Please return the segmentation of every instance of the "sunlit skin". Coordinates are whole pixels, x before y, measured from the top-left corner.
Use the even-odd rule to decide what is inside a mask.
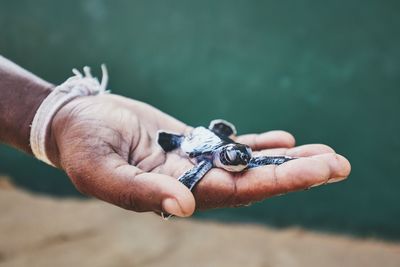
[[[56,115],[52,124],[51,138],[48,140],[47,147],[50,158],[57,166],[65,170],[78,190],[85,194],[93,196],[126,209],[137,211],[154,211],[158,213],[162,211],[179,216],[189,216],[197,209],[206,209],[244,205],[278,195],[344,179],[350,174],[350,164],[343,156],[336,154],[332,148],[321,144],[310,144],[295,147],[295,138],[285,131],[271,131],[259,134],[249,134],[238,136],[235,141],[249,145],[255,155],[284,155],[301,158],[276,166],[271,165],[252,169],[243,172],[233,173],[217,168],[212,168],[192,192],[176,180],[182,173],[194,166],[188,158],[180,156],[177,152],[164,153],[156,141],[158,130],[185,134],[190,131],[191,127],[147,104],[112,94],[78,98],[64,106]]]

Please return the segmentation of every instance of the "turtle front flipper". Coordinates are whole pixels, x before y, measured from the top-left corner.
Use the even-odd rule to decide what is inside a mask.
[[[238,134],[234,125],[222,119],[212,120],[209,126],[209,129],[218,135],[222,135],[227,137]]]
[[[286,156],[261,156],[257,157],[253,157],[250,161],[247,167],[247,169],[263,166],[268,165],[279,165],[291,160],[295,159],[297,158]]]
[[[177,179],[182,183],[191,191],[194,187],[204,176],[212,167],[212,162],[206,160],[201,162],[197,165],[191,169],[187,171],[182,175]]]
[[[192,190],[195,186],[204,176],[213,166],[212,162],[205,160],[204,160],[194,167],[186,172],[177,179],[183,184],[190,190]],[[161,212],[161,217],[166,220],[167,220],[173,216],[173,215],[163,212]]]

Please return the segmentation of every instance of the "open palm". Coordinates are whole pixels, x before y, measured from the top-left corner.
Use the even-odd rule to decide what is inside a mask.
[[[350,171],[350,164],[345,158],[337,154],[328,146],[316,144],[294,147],[294,138],[286,132],[276,131],[238,136],[236,141],[250,146],[256,155],[286,155],[300,158],[278,166],[271,165],[252,169],[239,173],[232,173],[216,168],[211,169],[195,188],[193,194],[176,179],[193,165],[188,159],[174,152],[164,153],[156,141],[158,130],[180,133],[188,133],[192,128],[145,103],[114,95],[100,95],[95,97],[83,97],[70,102],[59,111],[53,121],[49,146],[51,160],[65,170],[79,191],[130,210],[143,211],[167,212],[179,216],[190,216],[196,209],[204,209],[245,205],[255,201],[259,201],[272,196],[303,189],[322,184],[341,180],[347,177]]]

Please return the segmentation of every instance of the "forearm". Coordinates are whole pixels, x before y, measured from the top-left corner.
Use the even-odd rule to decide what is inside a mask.
[[[31,154],[32,153],[29,144],[30,126],[36,111],[45,97],[51,92],[53,85],[43,80],[6,59],[0,55],[0,141]]]

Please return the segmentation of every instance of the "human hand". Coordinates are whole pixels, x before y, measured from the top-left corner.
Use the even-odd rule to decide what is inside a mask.
[[[232,173],[216,168],[211,169],[192,192],[177,180],[180,175],[194,166],[189,160],[174,152],[164,153],[156,141],[158,130],[180,133],[188,133],[191,128],[179,121],[144,103],[119,96],[106,94],[93,97],[80,97],[67,104],[57,113],[52,122],[51,137],[47,145],[50,159],[59,167],[65,170],[78,190],[85,194],[93,196],[126,209],[140,212],[145,211],[165,212],[179,216],[189,216],[197,209],[238,206],[262,200],[269,197],[293,191],[302,190],[313,186],[345,179],[350,174],[350,164],[345,158],[337,154],[328,146],[317,144],[294,147],[295,141],[291,134],[281,131],[273,131],[260,134],[250,134],[237,137],[236,141],[250,146],[256,155],[286,155],[300,158],[278,166],[272,165],[260,167],[237,173]]]

